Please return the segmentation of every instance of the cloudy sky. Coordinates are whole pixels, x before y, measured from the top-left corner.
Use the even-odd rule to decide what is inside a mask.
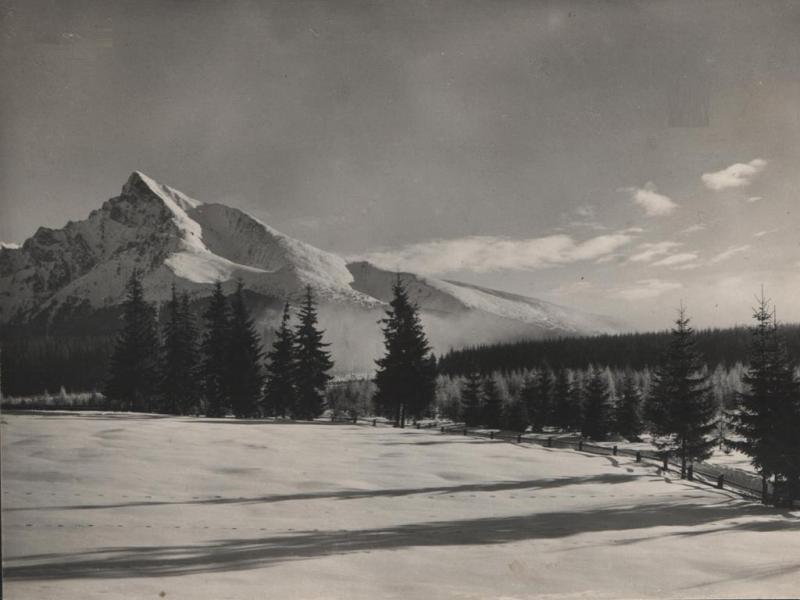
[[[347,256],[369,258],[384,266],[487,285],[619,317],[639,328],[666,328],[682,300],[701,327],[748,321],[753,296],[764,283],[783,320],[800,320],[800,2],[640,2],[480,1],[440,2],[115,2],[10,0],[0,6],[0,241],[21,242],[40,225],[55,227],[82,217],[118,191],[131,171],[138,169],[203,201],[220,201],[242,208],[290,235]]]

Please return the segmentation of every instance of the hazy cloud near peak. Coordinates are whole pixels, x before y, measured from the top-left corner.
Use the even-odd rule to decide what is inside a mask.
[[[736,163],[720,171],[702,174],[701,178],[704,184],[710,189],[716,191],[747,186],[767,167],[767,161],[761,158],[757,158],[747,163]],[[747,201],[755,202],[758,197],[753,197]]]
[[[395,250],[383,250],[370,253],[360,257],[384,268],[408,270],[432,275],[458,271],[485,272],[503,270],[529,270],[598,259],[611,254],[634,239],[638,230],[630,229],[578,241],[566,234],[560,234],[528,239],[514,239],[491,236],[473,236],[444,240],[436,240],[409,245]]]

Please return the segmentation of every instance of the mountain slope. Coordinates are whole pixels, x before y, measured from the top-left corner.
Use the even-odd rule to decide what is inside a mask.
[[[345,259],[284,235],[242,211],[220,204],[201,202],[135,171],[123,187],[120,195],[109,200],[82,221],[70,222],[61,229],[41,228],[20,247],[0,247],[0,324],[25,328],[31,323],[45,324],[44,330],[52,332],[56,324],[108,315],[101,327],[114,329],[117,309],[124,298],[126,280],[135,269],[142,273],[146,297],[155,303],[167,299],[173,284],[201,303],[218,279],[230,291],[239,279],[249,292],[264,330],[268,332],[281,304],[311,286],[321,302],[321,315],[336,354],[343,355],[350,368],[370,365],[380,351],[380,331],[376,323],[391,295],[391,288],[396,275],[364,262],[347,263]],[[545,336],[608,333],[620,328],[608,318],[590,315],[534,299],[462,283],[402,274],[413,299],[419,304],[433,345],[439,351],[466,344]]]

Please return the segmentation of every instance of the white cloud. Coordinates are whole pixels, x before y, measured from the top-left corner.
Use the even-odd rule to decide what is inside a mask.
[[[613,295],[626,300],[643,300],[657,297],[667,292],[679,289],[683,287],[680,283],[651,278],[637,281],[633,286],[616,291]]]
[[[0,242],[0,248],[11,249],[18,249],[21,247],[19,244],[11,242]]]
[[[747,163],[736,163],[720,171],[702,174],[701,179],[708,188],[715,191],[719,191],[730,188],[744,187],[752,183],[756,176],[764,170],[767,165],[767,161],[761,158],[757,158]]]
[[[676,210],[679,205],[666,195],[658,193],[656,186],[653,182],[647,182],[643,188],[629,187],[621,190],[629,193],[633,201],[645,209],[645,213],[649,216],[665,216],[670,214]]]
[[[679,234],[683,235],[687,235],[698,232],[703,231],[707,229],[707,225],[702,223],[698,223],[690,226],[680,231]]]
[[[663,256],[670,254],[675,249],[683,244],[679,242],[667,241],[655,243],[645,243],[641,244],[637,247],[638,253],[631,256],[629,260],[635,262],[649,262]]]
[[[682,265],[694,261],[698,258],[698,254],[689,252],[690,253],[679,253],[670,255],[656,262],[652,263],[652,266],[671,266]]]
[[[760,238],[773,233],[777,232],[781,229],[779,228],[775,228],[773,229],[760,231],[753,234],[753,237],[758,238]]]
[[[709,259],[708,264],[713,265],[727,260],[735,255],[747,251],[752,247],[749,245],[743,245],[741,246],[732,246],[720,253]]]
[[[360,258],[389,269],[400,269],[427,274],[439,274],[457,271],[485,272],[501,270],[529,270],[597,259],[610,254],[634,240],[634,233],[625,231],[598,236],[582,241],[577,241],[570,236],[563,234],[520,240],[490,236],[475,236],[445,240],[436,240],[407,246],[399,249],[374,252]]]

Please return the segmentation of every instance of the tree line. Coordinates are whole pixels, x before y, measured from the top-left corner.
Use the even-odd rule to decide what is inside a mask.
[[[612,368],[642,370],[653,367],[661,361],[663,349],[671,337],[669,330],[654,332],[632,333],[586,337],[568,337],[549,339],[524,340],[515,342],[477,345],[450,351],[439,357],[437,364],[440,373],[448,375],[464,375],[475,367],[483,373],[499,371],[508,372],[537,367],[546,362],[552,367],[563,367],[573,369],[581,369],[593,364],[603,364]],[[751,335],[747,326],[698,330],[695,335],[696,346],[708,364],[729,368],[737,364],[747,363],[751,344]],[[800,356],[800,324],[781,324],[780,328],[787,350],[794,356]]]

